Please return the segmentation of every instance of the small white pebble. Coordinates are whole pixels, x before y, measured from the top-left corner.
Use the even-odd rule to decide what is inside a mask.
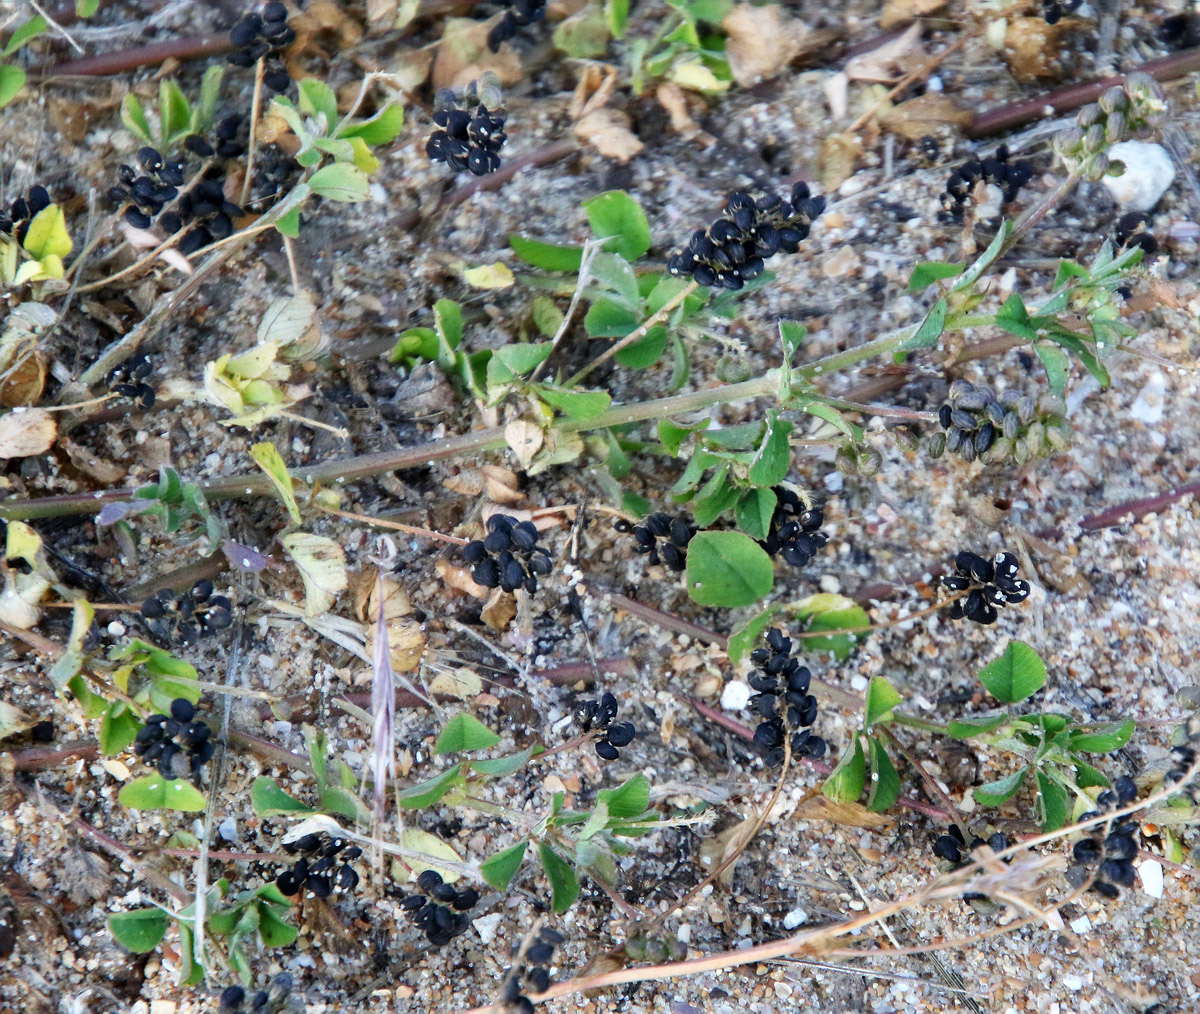
[[[1082,934],[1088,932],[1091,928],[1091,923],[1088,917],[1084,915],[1072,921],[1070,924],[1071,929],[1078,934]]]
[[[1085,980],[1079,975],[1069,974],[1062,977],[1062,984],[1070,990],[1077,991],[1081,989],[1085,984]]]
[[[238,837],[236,818],[228,815],[217,827],[218,833],[223,840],[231,842],[235,842]]]
[[[721,700],[722,708],[728,711],[734,711],[744,709],[749,702],[752,692],[748,684],[740,681],[731,681],[726,683],[722,691]]]
[[[1139,865],[1138,870],[1142,882],[1143,890],[1147,895],[1156,898],[1162,898],[1164,890],[1164,878],[1162,865],[1154,860],[1146,860]]]
[[[1174,181],[1175,169],[1170,155],[1162,145],[1139,141],[1126,141],[1114,145],[1108,150],[1111,160],[1124,162],[1125,172],[1120,176],[1105,176],[1101,182],[1123,208],[1136,211],[1150,211]]]
[[[121,637],[128,631],[124,624],[119,621],[115,620],[108,624],[107,628],[107,632],[114,637]]]
[[[860,674],[856,674],[851,679],[851,685],[854,690],[858,692],[862,692],[866,690],[868,686],[868,682],[867,678]]]
[[[490,944],[496,937],[498,928],[503,918],[503,913],[497,912],[475,919],[472,923],[484,944]]]
[[[783,919],[783,925],[785,929],[791,930],[807,922],[808,918],[808,913],[802,909],[797,908],[788,912]]]

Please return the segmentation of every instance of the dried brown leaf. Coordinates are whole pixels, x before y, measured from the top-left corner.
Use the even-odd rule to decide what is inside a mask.
[[[1021,82],[1059,78],[1064,68],[1059,56],[1059,39],[1066,26],[1063,22],[1052,26],[1039,17],[1013,18],[1004,39],[1004,57],[1014,78]]]
[[[64,436],[58,442],[74,465],[81,471],[101,484],[110,485],[120,482],[128,472],[125,467],[100,457],[89,449]]]
[[[481,617],[489,628],[496,631],[505,631],[517,612],[515,596],[498,588],[491,593],[491,597],[481,610]]]
[[[619,79],[619,75],[614,67],[592,63],[587,65],[581,74],[568,106],[568,115],[571,120],[577,120],[605,106],[612,96]]]
[[[605,108],[588,113],[573,128],[574,135],[583,142],[592,146],[603,156],[613,158],[623,163],[628,161],[641,151],[645,145],[630,131],[631,119],[622,111]]]
[[[902,35],[848,61],[843,71],[850,80],[884,83],[892,82],[921,60],[923,55],[919,45],[921,27],[919,23],[914,23]]]
[[[749,87],[776,76],[792,62],[804,49],[809,30],[803,22],[787,15],[779,5],[755,6],[751,4],[737,4],[721,23],[727,35],[725,53],[734,79],[741,87]]]
[[[28,457],[43,453],[53,445],[57,434],[57,428],[54,416],[42,409],[34,408],[25,410],[14,410],[0,416],[0,459]]]
[[[808,820],[825,820],[840,825],[871,829],[885,828],[894,825],[895,821],[886,815],[872,812],[858,802],[840,803],[818,793],[807,800],[796,810],[794,816]]]
[[[30,715],[21,709],[5,701],[0,701],[0,740],[16,735],[32,727],[38,723],[39,719]]]
[[[432,72],[434,88],[462,88],[488,71],[495,73],[501,85],[510,85],[522,79],[524,73],[519,56],[510,43],[504,42],[497,53],[491,53],[487,46],[487,37],[490,30],[489,22],[467,18],[451,18],[446,21],[441,41],[437,48]]]
[[[731,856],[743,848],[750,839],[757,821],[756,817],[751,816],[717,834],[702,841],[700,845],[700,855],[702,863],[708,873],[717,868]],[[733,862],[717,878],[722,885],[728,886],[732,881],[737,864]]]
[[[971,122],[974,114],[962,108],[945,94],[930,92],[893,107],[878,116],[880,126],[909,140],[916,141],[927,135],[935,134],[946,125],[961,127]]]
[[[525,494],[518,488],[519,480],[516,474],[511,470],[497,465],[485,465],[482,469],[484,484],[484,491],[491,500],[501,504],[508,505],[513,504],[525,499]]]
[[[474,581],[467,569],[455,566],[445,559],[439,559],[435,564],[435,569],[445,584],[450,588],[476,599],[483,600],[491,596],[491,590]]]
[[[862,139],[855,133],[840,133],[827,136],[822,143],[819,159],[821,183],[823,191],[827,193],[835,190],[853,174],[864,150]]]
[[[885,30],[895,25],[932,14],[946,4],[947,0],[888,0],[880,17],[880,27]]]
[[[715,138],[710,134],[702,130],[693,118],[688,107],[688,94],[694,96],[697,101],[703,101],[694,93],[687,93],[678,85],[668,80],[659,84],[656,90],[656,98],[668,113],[672,128],[683,136],[689,138],[694,138],[705,147],[715,143]]]
[[[518,419],[506,424],[504,431],[505,440],[519,462],[523,470],[527,470],[544,441],[543,431],[537,424],[525,419]]]
[[[451,696],[464,700],[473,699],[481,693],[483,688],[482,678],[472,669],[463,667],[439,670],[429,682],[428,687],[431,694]]]
[[[0,384],[0,407],[35,406],[42,396],[46,372],[45,356],[37,349],[23,356],[6,372]]]

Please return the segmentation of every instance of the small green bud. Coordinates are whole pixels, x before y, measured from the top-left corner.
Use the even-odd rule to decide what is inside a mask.
[[[1128,125],[1125,113],[1118,110],[1110,114],[1105,125],[1105,139],[1108,144],[1117,143],[1126,139],[1128,135]]]
[[[1114,86],[1105,90],[1100,96],[1096,104],[1099,110],[1108,115],[1119,110],[1124,111],[1129,107],[1130,97],[1122,86]]]
[[[941,457],[945,453],[946,447],[946,435],[944,431],[940,431],[935,433],[929,438],[927,446],[927,452],[930,458],[936,459]]]

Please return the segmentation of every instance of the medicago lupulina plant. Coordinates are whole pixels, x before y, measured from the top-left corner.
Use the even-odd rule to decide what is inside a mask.
[[[0,369],[37,391],[3,418],[6,458],[35,459],[61,439],[75,469],[97,468],[65,444],[107,413],[138,415],[193,399],[215,410],[232,446],[247,431],[268,431],[212,480],[160,460],[157,481],[133,489],[5,499],[3,622],[32,649],[52,656],[45,687],[92,724],[104,771],[127,769],[116,805],[170,835],[163,856],[195,861],[185,887],[103,832],[97,840],[146,876],[145,898],[109,915],[110,932],[130,952],[171,954],[180,984],[222,986],[221,1009],[281,1007],[294,983],[266,969],[330,920],[372,919],[362,900],[393,902],[397,930],[444,950],[524,895],[539,907],[494,990],[497,1009],[528,1011],[536,1000],[637,978],[640,967],[682,958],[669,919],[709,887],[727,884],[797,771],[820,774],[806,797],[853,815],[892,813],[927,788],[945,875],[886,908],[710,960],[712,969],[817,950],[894,912],[951,897],[1015,904],[1052,873],[1044,847],[1068,837],[1076,872],[1065,898],[1089,889],[1107,899],[1134,882],[1134,812],[1160,829],[1164,856],[1178,863],[1194,809],[1196,722],[1181,723],[1166,771],[1117,776],[1108,758],[1133,741],[1133,717],[1091,722],[1039,702],[1048,668],[1029,643],[1006,635],[962,711],[937,718],[907,707],[901,679],[875,673],[858,696],[827,680],[876,631],[940,615],[933,637],[1023,624],[1037,577],[1022,575],[1020,548],[964,547],[899,615],[873,624],[864,605],[827,589],[792,602],[785,589],[837,553],[844,519],[811,488],[804,453],[824,454],[851,475],[875,475],[883,458],[868,419],[903,421],[889,435],[920,461],[1026,467],[1070,447],[1072,383],[1085,372],[1101,389],[1137,334],[1122,316],[1122,289],[1144,277],[1136,224],[1079,259],[1059,258],[1048,286],[993,299],[1010,254],[1079,182],[1116,172],[1111,145],[1154,130],[1166,111],[1154,82],[1131,74],[1054,140],[1063,177],[1015,222],[1001,220],[983,252],[912,266],[907,296],[923,303],[915,323],[818,358],[800,321],[778,320],[767,370],[730,334],[729,322],[762,299],[777,270],[819,237],[830,200],[806,184],[734,189],[686,235],[654,237],[643,203],[626,189],[607,189],[582,203],[590,235],[581,245],[511,235],[512,264],[449,265],[465,282],[387,338],[389,367],[444,387],[457,413],[481,424],[428,443],[288,468],[295,446],[272,427],[289,424],[343,439],[348,429],[301,413],[313,379],[332,361],[316,298],[301,285],[295,244],[340,204],[366,203],[388,178],[381,165],[405,124],[399,103],[376,98],[375,86],[408,91],[387,74],[335,85],[303,73],[295,51],[316,35],[290,7],[272,0],[231,27],[229,66],[212,65],[190,92],[168,75],[158,83],[156,107],[130,91],[119,114],[134,144],[110,172],[95,230],[37,184],[13,199],[0,223],[0,278],[17,305],[0,340]],[[589,691],[602,666],[562,670],[556,691],[544,691],[508,648],[534,645],[559,600],[581,617],[597,594],[636,607],[578,547],[594,514],[609,512],[619,546],[644,559],[647,581],[678,589],[704,610],[757,608],[734,619],[725,645],[750,724],[725,717],[734,764],[770,774],[771,798],[717,839],[702,871],[656,909],[632,896],[631,877],[664,840],[683,841],[712,823],[712,810],[654,772],[632,770],[659,736],[631,688]],[[266,305],[251,345],[226,346],[190,372],[174,357],[144,352],[203,283],[221,276],[258,233],[279,235],[294,293]],[[1042,367],[1018,391],[955,379],[935,412],[861,403],[827,393],[861,364],[941,353],[961,363],[981,331],[1000,330]],[[36,355],[74,293],[110,293],[165,260],[188,271],[61,392],[62,422],[39,404],[47,374]],[[262,637],[286,624],[310,631],[365,667],[371,693],[322,694],[319,708],[240,685],[213,657],[237,658],[260,616]],[[440,177],[486,180],[513,166],[508,140],[521,126],[492,76],[438,91],[419,147]],[[513,637],[484,657],[511,667],[533,706],[555,720],[512,719],[469,665],[442,663],[413,614],[438,608],[402,582],[434,549],[442,579],[476,601],[483,626]],[[442,462],[477,466],[494,451],[518,468],[476,469],[494,503],[485,516],[438,516],[439,528],[344,511],[341,485]],[[658,81],[719,94],[730,82],[719,4],[680,4],[626,52],[635,93]],[[96,530],[129,561],[164,542],[202,568],[117,594],[58,553],[40,520],[94,514]],[[1003,150],[954,170],[942,203],[962,223],[989,185],[1014,206],[1035,190],[1030,167]],[[999,775],[971,786],[973,800],[1014,833],[957,810],[922,757],[948,743],[969,743]],[[552,982],[571,918],[600,898],[617,915],[612,947],[575,981]],[[628,4],[572,14],[555,33],[556,46],[578,57],[626,33]],[[580,471],[608,503],[522,512],[518,487]],[[516,341],[495,342],[479,302],[502,290],[529,296]],[[485,34],[493,51],[541,21],[545,4],[504,4]],[[228,501],[267,494],[266,549],[255,549]],[[334,521],[397,530],[406,548],[335,537]],[[237,807],[252,830],[236,851],[215,848],[214,828]],[[244,751],[273,771],[255,773],[235,803],[226,773]],[[336,706],[367,750],[333,748],[329,713]],[[422,715],[418,744],[397,744],[397,701]],[[72,609],[60,643],[33,631],[59,604]],[[629,398],[639,377],[663,377],[661,397]],[[100,251],[125,265],[105,273],[88,260]],[[303,730],[303,753],[272,741]],[[727,426],[716,409],[754,405]],[[844,729],[831,706],[861,715]]]

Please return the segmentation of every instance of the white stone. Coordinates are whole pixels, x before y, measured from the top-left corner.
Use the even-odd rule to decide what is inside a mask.
[[[1120,177],[1108,176],[1103,177],[1103,183],[1121,207],[1135,211],[1151,211],[1175,178],[1175,169],[1170,155],[1164,147],[1158,144],[1139,141],[1126,141],[1113,145],[1109,150],[1109,159],[1121,161],[1125,166],[1125,171]]]
[[[807,922],[809,917],[807,912],[800,908],[796,908],[788,912],[783,919],[783,925],[785,929],[791,930]]]
[[[1071,921],[1070,926],[1073,931],[1079,934],[1087,933],[1091,928],[1091,923],[1088,917],[1085,915]]]
[[[1085,984],[1085,980],[1080,976],[1072,974],[1064,975],[1061,981],[1064,986],[1070,990],[1077,991],[1081,989]]]
[[[734,711],[744,709],[749,702],[752,692],[748,684],[740,681],[729,681],[723,688],[721,698],[721,706],[727,711]]]
[[[866,690],[869,684],[867,678],[860,674],[855,674],[851,679],[851,686],[853,690],[860,693]]]
[[[1166,380],[1163,372],[1155,371],[1140,391],[1130,408],[1129,413],[1132,418],[1147,425],[1155,425],[1164,418],[1164,396],[1166,388]]]
[[[1138,870],[1144,892],[1151,897],[1158,898],[1163,897],[1164,883],[1163,866],[1155,860],[1146,860],[1139,865]]]
[[[218,833],[223,840],[230,842],[236,842],[238,838],[237,823],[236,819],[232,816],[227,816],[217,827]]]
[[[497,912],[473,920],[472,924],[480,936],[481,941],[485,944],[489,944],[495,939],[498,928],[503,918],[502,913]]]

